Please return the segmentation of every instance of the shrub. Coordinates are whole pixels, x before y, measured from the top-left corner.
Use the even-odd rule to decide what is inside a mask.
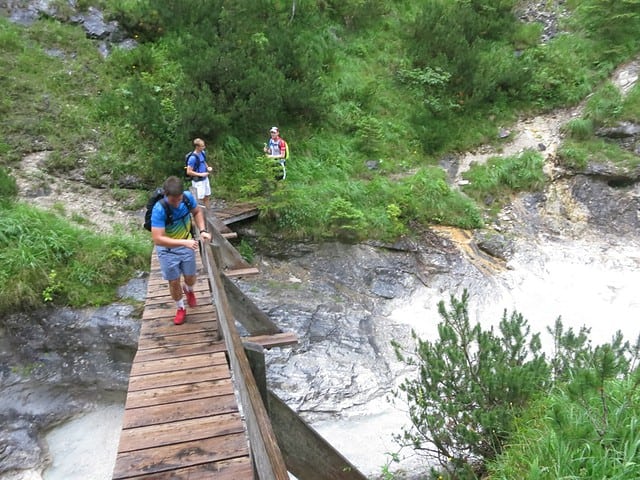
[[[0,167],[0,201],[13,200],[17,196],[18,190],[16,182],[14,177],[9,174],[5,168]]]
[[[150,251],[148,239],[143,233],[122,235],[122,232],[107,236],[100,236],[89,230],[73,226],[69,222],[54,215],[42,212],[29,205],[18,203],[8,207],[0,202],[0,281],[3,287],[0,293],[0,313],[14,308],[27,309],[40,307],[46,302],[62,305],[81,306],[88,305],[101,305],[114,301],[116,294],[116,288],[132,276],[135,270],[147,268]]]
[[[592,137],[594,132],[594,128],[592,120],[588,119],[583,119],[578,118],[569,120],[566,124],[561,127],[561,131],[571,139],[580,140],[584,140],[588,139]]]
[[[516,156],[502,158],[498,157],[492,157],[483,165],[474,165],[462,176],[471,182],[463,187],[464,191],[473,198],[488,205],[495,203],[499,206],[509,199],[511,194],[515,192],[537,190],[543,187],[545,182],[545,176],[543,172],[544,161],[541,154],[532,150],[528,150]]]
[[[507,448],[495,461],[490,463],[488,479],[536,478],[541,479],[576,478],[602,478],[630,480],[640,477],[640,465],[637,461],[640,436],[637,419],[640,414],[639,369],[630,370],[629,358],[637,362],[637,346],[632,349],[618,335],[611,344],[599,346],[595,349],[581,348],[582,355],[574,361],[570,359],[571,371],[563,377],[568,383],[559,385],[551,395],[542,397],[536,401],[517,423],[518,427]]]
[[[328,206],[327,211],[328,223],[332,234],[345,241],[354,242],[362,238],[364,231],[364,216],[362,212],[353,206],[351,202],[340,197],[333,199]]]
[[[468,304],[469,294],[465,291],[459,300],[451,296],[449,309],[442,300],[437,307],[442,320],[438,325],[438,339],[431,341],[419,339],[414,332],[415,348],[409,357],[396,342],[394,347],[400,360],[417,368],[417,378],[404,380],[396,396],[403,396],[408,406],[411,426],[395,439],[402,445],[410,447],[438,463],[455,478],[473,478],[483,470],[483,462],[498,455],[513,431],[513,420],[539,392],[548,387],[550,370],[544,359],[538,334],[532,335],[525,319],[515,312],[508,316],[505,310],[497,332],[492,329],[483,331],[479,323],[472,325],[469,319]]]
[[[622,111],[622,96],[617,87],[610,82],[608,82],[589,98],[585,106],[584,113],[585,118],[589,119],[598,124],[609,123],[616,120],[620,115]]]

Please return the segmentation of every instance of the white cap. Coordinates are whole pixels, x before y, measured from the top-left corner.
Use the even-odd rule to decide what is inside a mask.
[[[278,128],[274,126],[274,128],[273,126],[270,130],[270,133],[277,133],[279,132]]]

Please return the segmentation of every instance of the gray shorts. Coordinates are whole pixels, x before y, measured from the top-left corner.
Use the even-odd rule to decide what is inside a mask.
[[[163,278],[168,281],[179,279],[180,275],[193,276],[196,274],[196,264],[195,251],[186,247],[177,247],[169,248],[160,246],[156,246],[156,250]]]

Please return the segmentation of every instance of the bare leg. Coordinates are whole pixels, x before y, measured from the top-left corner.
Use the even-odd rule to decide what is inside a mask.
[[[187,286],[191,287],[195,284],[197,277],[194,275],[188,275],[190,276],[185,275],[184,277],[184,281]]]
[[[170,281],[169,282],[169,288],[171,296],[174,301],[178,301],[182,298],[183,294],[183,292],[181,286],[180,278],[178,278],[178,279]]]

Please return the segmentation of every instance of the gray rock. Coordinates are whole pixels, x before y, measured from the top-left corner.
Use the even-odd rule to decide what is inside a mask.
[[[604,127],[599,129],[594,133],[598,136],[612,138],[617,139],[636,136],[640,134],[640,125],[635,124],[630,122],[620,122],[619,124],[613,127]]]

